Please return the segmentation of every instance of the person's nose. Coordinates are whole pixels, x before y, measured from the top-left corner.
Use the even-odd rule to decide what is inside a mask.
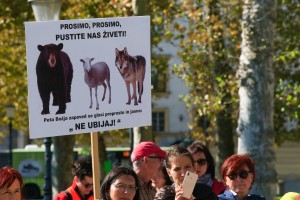
[[[236,181],[240,181],[243,180],[238,174],[236,180]]]
[[[10,200],[19,200],[17,197],[17,195],[13,193],[10,193]]]
[[[200,166],[196,161],[194,164],[194,169],[196,169],[200,168]]]
[[[127,187],[124,188],[124,193],[128,193],[129,188]]]
[[[183,169],[181,171],[181,176],[185,176],[185,174],[187,170]]]

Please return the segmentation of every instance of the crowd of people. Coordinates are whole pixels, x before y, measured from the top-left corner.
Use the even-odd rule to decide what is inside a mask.
[[[221,175],[222,181],[218,181],[215,176],[215,166],[213,158],[208,148],[199,141],[196,141],[186,148],[179,145],[174,145],[166,152],[153,142],[142,142],[134,148],[131,157],[132,167],[120,165],[111,170],[105,177],[101,185],[100,191],[102,200],[193,200],[191,199],[201,200],[265,200],[264,196],[249,193],[252,185],[255,180],[255,166],[253,161],[249,156],[240,154],[235,154],[227,158],[224,162],[221,168]],[[93,180],[92,159],[89,157],[85,157],[78,160],[73,164],[72,169],[73,181],[70,187],[54,196],[54,200],[90,200],[94,199],[93,192]],[[7,166],[0,169],[0,200],[17,200],[26,199],[26,193],[22,192],[23,182],[21,174],[12,167]],[[184,180],[187,173],[194,173],[195,179],[194,185],[189,185],[190,188],[184,187]],[[282,196],[281,200],[300,200],[300,193],[290,192]],[[192,190],[190,196],[186,197],[186,190]]]

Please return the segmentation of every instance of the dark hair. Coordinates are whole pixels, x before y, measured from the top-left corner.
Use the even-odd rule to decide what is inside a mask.
[[[163,167],[162,170],[163,175],[166,182],[165,181],[165,185],[172,185],[173,183],[173,182],[169,176],[167,172],[166,167]]]
[[[194,161],[192,156],[190,152],[187,149],[180,145],[174,145],[170,147],[172,148],[167,152],[166,159],[166,167],[170,169],[171,166],[170,165],[169,161],[171,157],[176,156],[187,156],[191,161],[194,166]]]
[[[140,200],[140,188],[138,176],[136,174],[133,169],[127,166],[118,166],[110,171],[106,176],[101,186],[101,192],[102,200],[110,200],[109,191],[112,184],[117,178],[123,175],[129,175],[134,177],[135,181],[135,186],[138,188],[134,197],[133,200]]]
[[[249,156],[245,155],[238,154],[234,154],[226,159],[223,164],[221,168],[221,175],[224,182],[225,182],[226,179],[225,179],[227,175],[235,171],[235,172],[239,171],[245,164],[249,169],[249,171],[253,173],[253,182],[255,178],[255,166],[252,159]]]
[[[4,166],[6,167],[0,168],[0,189],[5,189],[10,187],[16,179],[18,180],[20,184],[20,188],[22,188],[23,184],[23,180],[21,175],[18,171],[13,168],[9,166]]]
[[[208,167],[205,173],[206,174],[210,174],[211,176],[211,178],[215,178],[215,163],[213,158],[208,148],[200,141],[194,141],[189,147],[188,145],[188,149],[192,155],[196,153],[200,153],[203,152],[207,161]]]
[[[80,179],[78,180],[83,180],[85,176],[91,177],[93,176],[92,169],[92,161],[91,157],[85,157],[78,159],[72,166],[72,175],[74,176],[76,176]]]

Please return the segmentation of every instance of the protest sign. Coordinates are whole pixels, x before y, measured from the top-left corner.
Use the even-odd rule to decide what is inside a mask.
[[[151,67],[150,44],[150,16],[141,16],[139,17],[99,18],[92,19],[25,22],[28,86],[29,126],[30,138],[38,138],[83,133],[128,128],[139,126],[151,126]]]

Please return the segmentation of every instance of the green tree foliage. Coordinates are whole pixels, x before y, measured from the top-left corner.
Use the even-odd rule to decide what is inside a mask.
[[[167,35],[178,40],[178,45],[180,49],[177,54],[182,58],[183,64],[174,66],[174,72],[185,81],[190,90],[189,94],[183,98],[190,110],[192,122],[189,126],[195,138],[212,140],[211,135],[216,130],[209,128],[205,134],[203,127],[199,121],[204,116],[209,119],[211,123],[211,127],[215,127],[217,116],[224,111],[223,116],[236,117],[237,113],[233,111],[237,109],[237,83],[235,75],[238,62],[240,40],[238,38],[240,34],[239,20],[241,13],[241,8],[238,2],[232,1],[196,1],[189,0],[185,1],[178,1],[172,4],[168,13],[170,28]],[[173,21],[173,15],[181,20]],[[225,109],[229,106],[231,110]]]
[[[300,73],[299,69],[300,63],[299,59],[300,53],[300,42],[299,44],[300,37],[299,33],[300,29],[300,5],[298,1],[288,0],[279,0],[277,8],[277,22],[275,42],[275,75],[277,82],[275,101],[275,115],[274,124],[277,135],[275,140],[279,145],[286,140],[295,141],[300,141],[300,136],[299,131],[300,125],[294,122],[299,121],[299,114],[300,108],[299,104],[300,94]],[[292,122],[292,126],[287,128],[287,121]]]
[[[28,130],[28,121],[27,98],[27,81],[25,47],[25,33],[23,23],[32,19],[33,16],[30,5],[26,3],[15,1],[3,0],[0,4],[0,65],[2,66],[0,70],[0,110],[1,108],[0,117],[0,125],[8,124],[8,120],[5,116],[5,105],[12,104],[16,107],[15,118],[13,124],[13,128],[27,132]],[[5,130],[0,133],[0,138],[4,137],[7,132]]]
[[[176,40],[179,48],[178,55],[182,60],[183,64],[174,66],[174,71],[180,78],[184,80],[190,89],[190,94],[181,97],[190,110],[192,122],[189,126],[194,136],[199,139],[207,139],[207,134],[213,136],[220,128],[218,124],[218,115],[223,112],[223,116],[229,115],[233,120],[233,126],[237,127],[237,113],[239,100],[237,94],[238,87],[237,82],[236,72],[239,61],[241,37],[241,27],[240,23],[242,8],[242,2],[233,0],[229,1],[204,0],[200,1],[185,0],[187,1],[172,1],[167,10],[165,17],[168,29],[165,34],[170,38],[170,42]],[[276,8],[278,14],[276,20],[276,31],[274,35],[275,46],[275,55],[274,60],[276,84],[274,108],[275,109],[274,122],[276,134],[276,143],[279,144],[286,140],[296,141],[300,139],[299,129],[299,125],[292,126],[293,128],[286,128],[287,121],[296,122],[299,117],[299,97],[300,92],[299,83],[300,79],[299,64],[299,33],[300,22],[299,18],[300,10],[299,2],[290,0],[280,0]],[[209,118],[211,126],[216,128],[209,128],[206,133],[199,123],[201,116]],[[174,16],[181,20],[174,20]]]

